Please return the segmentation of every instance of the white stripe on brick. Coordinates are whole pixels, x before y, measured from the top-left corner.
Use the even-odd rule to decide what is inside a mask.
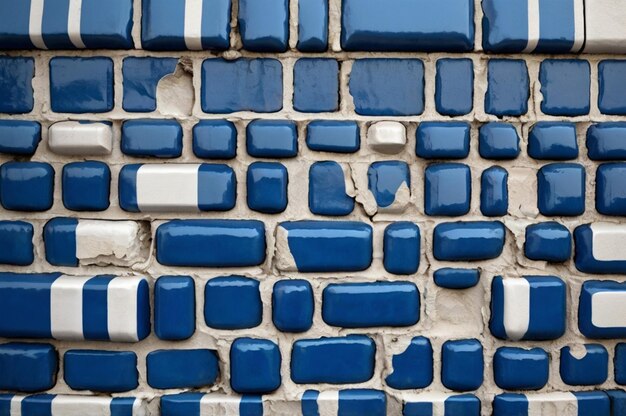
[[[574,28],[575,32],[574,37],[574,43],[571,49],[571,53],[578,53],[583,46],[585,38],[585,24],[584,7],[583,0],[573,0],[574,14]]]
[[[599,261],[626,261],[626,224],[602,223],[594,223],[590,225],[592,233],[592,254],[593,258]]]
[[[11,398],[10,407],[10,416],[21,416],[21,407],[22,401],[24,398],[24,396],[14,396]]]
[[[578,402],[576,396],[568,392],[557,392],[553,393],[529,394],[525,395],[528,401],[528,416],[541,415],[575,416],[578,416]]]
[[[594,326],[600,328],[613,328],[626,327],[626,291],[603,291],[594,293],[591,297],[591,321]]]
[[[110,340],[116,342],[134,342],[138,341],[137,326],[137,301],[138,287],[143,278],[136,276],[121,276],[111,280],[107,288],[107,327]]]
[[[53,338],[63,340],[84,340],[83,327],[83,288],[86,282],[92,278],[91,276],[70,276],[62,275],[52,283],[51,288],[50,300],[51,304],[50,317],[51,331]]]
[[[240,400],[242,399],[238,396],[234,396],[221,394],[205,394],[200,401],[200,416],[228,416],[239,415]]]
[[[142,212],[167,211],[173,209],[177,211],[198,211],[198,178],[199,164],[153,164],[141,166],[138,170],[136,181],[138,207]]]
[[[82,40],[81,33],[81,20],[82,4],[82,0],[69,0],[68,23],[68,35],[70,40],[75,47],[79,49],[85,49],[86,47]]]
[[[51,412],[52,416],[83,416],[85,415],[110,416],[111,413],[110,408],[111,398],[94,396],[80,396],[58,395],[52,400],[51,407]]]
[[[319,393],[317,401],[318,406],[319,416],[337,416],[339,407],[339,391],[323,391]]]
[[[504,298],[504,306],[503,319],[505,331],[508,338],[515,341],[522,339],[528,330],[530,322],[530,283],[524,278],[503,278]]]
[[[539,0],[528,0],[528,42],[526,47],[522,53],[529,53],[533,52],[536,48],[538,44],[540,37],[540,15]]]
[[[31,0],[29,19],[29,36],[32,43],[36,48],[41,49],[48,49],[43,39],[42,30],[43,21],[44,3],[45,0]]]
[[[202,18],[203,0],[185,0],[185,7],[184,30],[184,38],[187,49],[192,50],[202,50]]]

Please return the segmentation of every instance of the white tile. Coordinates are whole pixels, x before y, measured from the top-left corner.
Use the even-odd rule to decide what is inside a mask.
[[[406,144],[406,129],[402,123],[390,121],[383,121],[372,124],[368,129],[367,140],[369,147],[374,151],[385,154],[396,154],[402,151]]]
[[[586,44],[584,50],[587,53],[626,53],[626,1],[622,0],[586,0],[585,5],[586,31]]]
[[[155,164],[141,166],[137,172],[136,186],[137,192],[137,203],[141,212],[154,212],[175,210],[180,211],[198,211],[198,173],[200,165],[196,164]]]
[[[48,136],[48,145],[51,151],[57,154],[66,155],[107,155],[111,153],[112,147],[113,135],[111,126],[105,123],[97,122],[92,123],[88,122],[67,121],[53,124],[49,129]]]
[[[104,265],[111,264],[128,265],[145,260],[141,255],[142,244],[139,224],[133,221],[120,221],[86,220],[80,219],[76,229],[76,256],[81,264],[95,264]]]

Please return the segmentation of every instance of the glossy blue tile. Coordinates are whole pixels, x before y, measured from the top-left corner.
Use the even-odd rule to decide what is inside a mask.
[[[50,389],[55,386],[58,367],[57,352],[53,346],[49,344],[23,343],[7,343],[0,345],[0,389],[4,390],[24,392],[33,392],[42,391]]]
[[[54,176],[54,169],[48,163],[40,162],[5,162],[0,168],[0,202],[3,207],[8,210],[19,211],[45,211],[51,208],[53,204]]]
[[[308,123],[307,130],[306,143],[309,149],[314,151],[338,153],[354,153],[358,151],[360,147],[360,130],[358,124],[353,121],[342,120],[338,121],[334,120],[315,120]]]
[[[0,56],[0,96],[3,98],[0,101],[0,113],[19,114],[28,113],[33,110],[34,103],[33,88],[32,84],[35,73],[35,62],[33,58],[12,57]]]
[[[527,349],[510,347],[499,347],[495,353],[493,361],[494,376],[494,380],[497,386],[505,390],[538,390],[542,388],[547,384],[549,376],[549,357],[545,350],[538,348]]]
[[[121,151],[128,156],[139,157],[172,158],[180,157],[182,153],[182,149],[183,145],[182,141],[183,137],[182,127],[176,120],[156,119],[137,119],[126,121],[122,124]]]
[[[325,272],[360,271],[369,268],[372,261],[372,243],[373,239],[371,226],[365,223],[349,221],[295,221],[281,223],[277,225],[283,229],[278,232],[286,234],[288,250],[295,262],[295,266],[299,272]]]
[[[574,232],[575,248],[575,254],[574,258],[576,268],[583,273],[602,274],[626,274],[626,258],[618,252],[612,253],[607,249],[613,246],[617,240],[622,238],[624,230],[616,224],[606,223],[594,223],[590,224],[584,224],[577,227]],[[612,231],[616,231],[615,235]]]
[[[604,392],[609,396],[611,408],[613,412],[612,416],[626,414],[626,392],[623,390],[608,390]]]
[[[107,57],[79,58],[69,57],[55,57],[50,60],[50,102],[51,110],[58,113],[104,113],[112,110],[114,106],[114,71],[112,59]]]
[[[207,281],[204,292],[204,316],[207,326],[212,328],[230,330],[258,327],[262,320],[263,309],[258,280],[237,276],[228,277],[217,277]]]
[[[602,384],[608,379],[608,362],[609,358],[608,353],[605,347],[599,344],[585,344],[577,347],[584,349],[584,355],[581,356],[580,351],[573,351],[568,345],[560,349],[560,375],[564,383],[574,386],[590,386]]]
[[[590,66],[588,61],[584,60],[568,60],[546,59],[541,63],[539,75],[539,80],[541,84],[541,92],[543,96],[543,100],[541,104],[541,109],[544,114],[558,116],[578,116],[588,114],[590,107]]]
[[[291,379],[298,384],[314,384],[318,383],[341,384],[360,383],[371,379],[374,374],[374,365],[376,346],[372,339],[363,335],[349,335],[345,337],[310,339],[303,339],[296,341],[293,345],[291,359]]]
[[[626,326],[622,315],[613,312],[620,307],[626,299],[626,282],[618,282],[610,280],[587,280],[583,284],[580,294],[578,312],[578,327],[581,333],[586,337],[592,339],[618,339],[626,337]]]
[[[32,264],[34,260],[34,250],[33,239],[34,229],[31,223],[20,221],[0,221],[0,264],[20,266],[26,266]]]
[[[249,208],[254,211],[271,214],[283,212],[287,208],[288,200],[287,190],[289,181],[287,169],[281,163],[273,162],[254,162],[248,167],[247,176],[247,203]]]
[[[443,115],[453,116],[457,116],[469,114],[473,108],[473,94],[474,74],[473,63],[471,59],[457,59],[443,58],[438,60],[436,64],[435,99],[435,104],[437,112]]]
[[[375,282],[373,283],[358,283],[330,284],[324,289],[322,299],[322,318],[328,325],[346,328],[394,327],[401,327],[415,325],[420,319],[420,294],[415,284],[408,282]]]
[[[626,385],[626,343],[620,343],[615,346],[614,362],[615,374],[615,382],[621,385]],[[624,397],[624,409],[626,409],[626,397]]]
[[[62,178],[62,197],[65,208],[75,211],[101,211],[106,210],[109,206],[109,200],[111,176],[109,167],[105,162],[91,161],[75,162],[67,164],[63,167]]]
[[[622,216],[626,216],[626,163],[607,163],[599,165],[596,171],[596,210],[603,215]]]
[[[370,165],[368,169],[368,188],[373,195],[379,208],[386,208],[391,206],[395,202],[398,191],[402,188],[406,188],[411,189],[410,171],[407,163],[399,161],[384,161],[382,162],[375,162]]]
[[[474,44],[474,3],[468,0],[443,0],[435,1],[429,0],[418,3],[395,0],[390,0],[383,3],[375,0],[347,0],[342,3],[342,22],[341,41],[342,49],[350,51],[401,51],[424,52],[459,52],[472,51]]]
[[[253,394],[269,393],[279,388],[281,384],[281,375],[280,371],[281,363],[281,354],[277,345],[272,341],[263,339],[239,338],[232,342],[230,353],[230,383],[233,390],[238,393]]]
[[[470,135],[471,128],[469,123],[461,122],[423,122],[418,125],[416,136],[416,152],[417,156],[427,159],[461,159],[467,157],[469,153]]]
[[[76,230],[78,223],[78,219],[72,218],[57,217],[51,219],[44,225],[43,236],[45,248],[45,256],[48,263],[57,266],[77,267],[79,263],[76,254]]]
[[[584,167],[578,164],[568,163],[553,163],[542,167],[537,174],[537,182],[538,208],[541,214],[548,216],[575,216],[583,214],[585,210],[585,196],[586,184],[585,186],[586,175]]]
[[[468,213],[470,208],[471,188],[471,175],[470,168],[464,164],[452,163],[430,164],[425,170],[424,183],[425,181],[424,196],[424,209],[426,214],[432,216],[460,216]]]
[[[435,271],[433,275],[434,282],[437,286],[449,289],[467,289],[475,286],[478,284],[480,277],[480,269],[470,269],[448,268],[442,268]]]
[[[75,350],[67,350],[63,357],[64,379],[68,386],[74,390],[90,390],[96,392],[122,392],[135,389],[138,385],[137,355],[130,351]]]
[[[498,257],[502,252],[505,240],[505,234],[504,225],[500,222],[475,221],[473,222],[451,222],[438,224],[435,228],[433,238],[433,253],[436,259],[442,261],[471,261],[492,259]]]
[[[609,115],[626,115],[626,60],[604,60],[598,63],[598,75],[599,89],[598,106],[601,113]]]
[[[275,59],[238,59],[231,61],[220,58],[215,59],[211,58],[204,61],[202,65],[201,108],[204,113],[217,113],[221,114],[242,111],[252,111],[262,113],[276,112],[282,109],[283,97],[283,79],[281,62]]]
[[[210,50],[214,49],[219,50],[228,49],[229,45],[231,12],[231,0],[211,0],[190,3],[185,1],[155,0],[144,0],[142,4],[141,41],[143,49],[161,51],[184,50]],[[200,28],[190,27],[190,23],[186,23],[185,12],[199,17]],[[190,8],[186,12],[186,7]],[[197,24],[197,19],[193,22]]]
[[[29,156],[35,153],[41,140],[41,126],[37,121],[15,120],[0,120],[0,153]]]
[[[517,158],[520,152],[520,139],[516,128],[512,124],[496,122],[491,122],[481,126],[479,132],[479,153],[482,158],[494,160],[511,160]]]
[[[313,290],[310,283],[305,280],[281,280],[274,284],[272,295],[272,320],[277,329],[283,332],[291,332],[296,333],[308,331],[312,327],[313,321],[314,305]]]
[[[166,76],[174,73],[179,59],[173,58],[133,57],[128,57],[123,60],[123,101],[122,106],[125,111],[132,112],[151,112],[157,110],[157,99],[156,94],[159,81]]]
[[[350,214],[354,209],[355,202],[353,197],[346,194],[346,173],[343,168],[339,163],[332,161],[313,162],[309,170],[309,208],[312,213],[317,215],[336,216],[344,216]]]
[[[296,122],[287,120],[254,120],[247,125],[246,132],[246,143],[247,151],[250,156],[262,158],[286,158],[295,157],[298,153],[298,136]]]
[[[588,152],[588,157],[592,160],[598,161],[607,160],[615,160],[626,159],[626,122],[605,122],[601,123],[593,124],[588,128],[586,136],[586,145]]]
[[[338,111],[339,105],[339,64],[337,60],[333,59],[311,58],[301,58],[294,64],[294,82],[293,105],[295,110],[299,112],[308,112],[313,113]]]
[[[354,102],[356,113],[360,115],[373,116],[399,116],[420,115],[424,110],[424,66],[422,61],[418,59],[357,59],[353,64],[349,82],[349,90]]]
[[[576,124],[568,122],[537,122],[530,130],[528,137],[528,155],[534,159],[543,160],[565,160],[576,159],[578,156],[578,148],[576,132]]]
[[[485,111],[489,114],[495,115],[500,117],[505,116],[520,116],[528,113],[528,102],[530,95],[528,69],[525,61],[521,60],[503,59],[490,59],[488,63],[488,86],[485,98]]]
[[[421,254],[421,242],[420,229],[415,223],[409,222],[396,222],[389,225],[385,228],[383,242],[383,264],[386,271],[395,274],[407,275],[416,273],[419,267]]]
[[[433,382],[433,351],[431,343],[429,339],[422,336],[412,338],[406,349],[402,352],[392,357],[392,367],[393,371],[390,375],[386,377],[385,382],[389,387],[402,390],[415,389],[420,389],[428,387]]]
[[[159,226],[156,232],[156,256],[159,263],[170,266],[221,267],[239,267],[259,265],[264,262],[266,246],[265,237],[265,228],[262,222],[250,220],[205,220],[173,220]]]
[[[288,49],[289,33],[289,5],[287,0],[271,0],[260,2],[253,0],[242,0],[239,2],[238,23],[243,48],[249,51],[260,52],[284,52]]]
[[[447,341],[442,345],[441,360],[441,379],[442,383],[446,388],[457,391],[469,391],[478,389],[483,384],[483,369],[484,365],[483,350],[482,344],[477,339],[468,339],[464,340]]]
[[[187,349],[183,350],[171,349],[167,350],[163,349],[150,352],[146,357],[147,381],[150,386],[157,389],[197,388],[214,384],[219,374],[219,361],[216,351],[205,349]]]
[[[481,213],[488,217],[503,216],[507,214],[508,210],[508,173],[506,169],[498,166],[493,166],[483,171],[481,178],[481,184],[480,205]]]
[[[154,331],[158,338],[164,340],[182,340],[187,339],[193,335],[195,331],[196,318],[195,297],[195,286],[193,278],[189,276],[161,276],[156,280],[154,288]]]
[[[236,203],[236,197],[237,179],[233,169],[229,166],[224,164],[200,164],[198,171],[198,208],[202,211],[227,211],[233,209]]]
[[[327,50],[328,46],[328,21],[329,9],[328,0],[298,0],[298,38],[297,49],[302,52],[323,52]]]
[[[556,222],[545,222],[541,223],[528,225],[525,232],[524,253],[527,258],[532,260],[554,262],[565,262],[571,258],[572,250],[572,238],[568,229],[563,225]]]
[[[193,149],[194,155],[200,158],[215,159],[232,159],[236,157],[237,151],[237,131],[235,126],[231,121],[225,120],[202,120],[193,126]]]

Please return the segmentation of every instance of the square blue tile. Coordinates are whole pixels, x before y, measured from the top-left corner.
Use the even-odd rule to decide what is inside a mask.
[[[481,126],[479,133],[479,153],[482,158],[492,160],[509,160],[517,158],[520,152],[520,139],[517,130],[512,124],[496,122],[491,122]]]
[[[249,394],[256,394],[269,393],[279,388],[281,384],[281,376],[280,372],[281,362],[281,354],[277,345],[272,341],[263,339],[243,338],[238,338],[231,344],[230,359],[230,383],[233,390],[238,393]]]
[[[432,216],[459,216],[467,214],[470,208],[471,188],[471,174],[470,169],[466,164],[450,163],[442,163],[428,166],[425,171],[425,186],[424,205],[426,214]]]
[[[603,215],[620,216],[626,216],[626,163],[617,163],[611,163],[601,164],[596,171],[596,210]]]
[[[576,159],[579,153],[577,139],[576,124],[568,122],[537,122],[530,130],[528,136],[528,146],[527,150],[530,157],[540,160],[567,160]]]
[[[208,281],[205,287],[204,300],[204,315],[207,326],[216,329],[234,330],[257,327],[261,322],[263,307],[259,290],[259,282],[254,279],[236,276],[214,278]]]
[[[296,122],[288,120],[254,120],[248,124],[246,131],[246,143],[247,151],[250,156],[262,158],[286,158],[295,157],[298,152],[298,136]]]
[[[34,229],[32,224],[22,221],[0,221],[0,264],[23,266],[32,264],[34,260],[34,250],[33,239]]]
[[[588,61],[584,60],[566,60],[548,59],[541,62],[539,77],[543,99],[541,105],[541,109],[544,114],[558,116],[577,116],[589,114],[590,104],[590,66]]]
[[[344,171],[341,165],[333,161],[321,161],[312,164],[309,171],[309,208],[312,213],[317,215],[334,216],[342,216],[350,214],[354,209],[355,202],[353,197],[346,194],[346,181]]]
[[[574,216],[581,215],[585,210],[585,191],[586,187],[585,182],[586,175],[584,167],[578,164],[566,163],[556,163],[543,166],[537,174],[538,199],[538,208],[541,214],[548,216]]]
[[[249,51],[260,52],[284,52],[288,49],[289,33],[289,5],[287,0],[267,0],[263,1],[251,0],[239,0],[238,25],[243,48]]]
[[[123,60],[123,101],[122,106],[125,111],[132,112],[149,112],[157,110],[157,102],[156,97],[158,85],[162,78],[175,72],[178,61],[178,59],[174,58],[132,57],[128,57]]]
[[[339,104],[339,65],[337,61],[333,59],[324,59],[302,58],[297,61],[294,67],[294,87],[293,104],[296,111],[316,113],[337,111]]]
[[[473,108],[473,92],[474,76],[473,63],[471,59],[456,59],[444,58],[438,60],[436,64],[436,80],[435,103],[437,112],[443,115],[454,116],[458,116],[467,114],[471,112]]]
[[[598,101],[598,106],[601,113],[609,115],[626,115],[626,60],[603,60],[598,65],[599,94]]]
[[[283,332],[298,333],[307,331],[311,328],[313,323],[314,305],[313,290],[310,283],[305,280],[282,280],[274,284],[272,295],[272,320],[277,329]]]
[[[227,120],[202,120],[193,127],[193,151],[195,155],[200,158],[215,159],[232,159],[236,156],[237,150],[237,131],[235,125],[231,122]]]
[[[109,206],[110,185],[111,177],[109,166],[105,162],[91,161],[75,162],[67,164],[63,167],[62,180],[62,197],[64,206],[69,210],[78,211],[101,211],[106,210]]]
[[[286,208],[288,203],[288,172],[284,165],[274,162],[255,162],[248,167],[247,176],[247,203],[249,208],[254,211],[271,214],[283,212]]]
[[[53,204],[54,176],[55,172],[51,165],[41,162],[6,162],[0,168],[0,202],[3,207],[8,210],[21,211],[45,211],[51,208]]]
[[[488,63],[488,86],[485,98],[485,111],[489,114],[500,116],[520,116],[528,113],[528,102],[530,95],[529,78],[527,66],[525,60],[495,59],[491,59]]]
[[[192,336],[195,331],[196,316],[195,299],[195,289],[194,280],[189,276],[161,276],[156,280],[154,290],[154,327],[155,333],[159,339],[166,340],[182,340],[187,339]]]
[[[447,341],[442,345],[441,366],[441,379],[442,383],[446,388],[457,391],[470,391],[478,389],[483,384],[483,373],[484,367],[483,348],[480,342],[475,339]]]
[[[407,275],[416,273],[419,267],[421,253],[420,249],[421,243],[420,229],[417,225],[411,222],[396,222],[389,225],[385,228],[383,242],[383,262],[385,270],[390,273],[402,275]]]
[[[33,58],[12,57],[0,56],[0,113],[19,114],[31,112],[34,106],[33,89],[32,83],[35,72],[35,63]]]

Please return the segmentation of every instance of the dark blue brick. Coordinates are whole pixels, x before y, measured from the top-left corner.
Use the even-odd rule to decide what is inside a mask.
[[[57,217],[49,220],[45,225],[43,231],[43,236],[45,248],[45,257],[48,263],[57,266],[78,267],[79,263],[76,253],[77,249],[76,236],[76,231],[78,224],[78,219],[66,217]]]
[[[547,59],[542,62],[540,67],[539,78],[541,85],[541,92],[543,96],[543,100],[541,104],[541,109],[544,114],[559,116],[578,116],[588,114],[590,107],[590,66],[587,60],[561,60]]]
[[[236,276],[214,278],[208,281],[205,287],[205,294],[204,315],[206,324],[211,328],[231,330],[257,327],[261,323],[263,310],[258,281],[253,279]]]
[[[237,151],[237,132],[236,128],[232,122],[227,120],[202,120],[193,127],[193,151],[196,156],[200,158],[217,159],[232,159],[236,157]]]
[[[467,114],[471,112],[473,108],[473,92],[474,76],[473,63],[471,59],[456,59],[444,58],[438,60],[436,66],[436,79],[435,102],[437,112],[444,115],[453,116],[458,116]]]
[[[504,225],[500,222],[476,221],[472,222],[440,223],[435,228],[433,238],[433,254],[436,259],[442,261],[465,261],[486,260],[498,257],[502,252],[505,240],[505,236]]]
[[[488,114],[492,114],[498,116],[520,116],[526,114],[528,110],[528,102],[530,94],[528,69],[525,61],[521,60],[497,59],[490,59],[488,65],[488,88],[485,97],[485,110]]]
[[[510,124],[497,122],[491,122],[481,126],[479,133],[479,153],[482,158],[494,160],[509,160],[517,158],[520,152],[520,140],[516,127]]]
[[[626,163],[619,163],[618,162],[601,164],[596,171],[596,210],[603,215],[622,216],[626,216]]]
[[[23,266],[32,264],[34,260],[34,250],[33,239],[34,229],[31,223],[20,221],[0,221],[0,264]]]
[[[547,384],[549,376],[549,357],[545,350],[538,348],[528,349],[508,347],[501,347],[495,352],[493,364],[494,372],[494,379],[497,386],[506,390],[538,390],[542,388]]]
[[[615,382],[621,385],[626,385],[626,343],[618,343],[615,348],[614,362],[615,374]],[[626,408],[626,403],[624,403],[624,408]],[[626,397],[624,399],[626,402]]]
[[[63,204],[67,209],[75,211],[101,211],[106,210],[109,206],[110,185],[111,175],[109,167],[106,163],[95,161],[86,161],[69,163],[63,167],[62,180],[62,192]]]
[[[475,339],[463,340],[447,341],[443,344],[442,349],[441,364],[442,362],[441,375],[442,383],[446,388],[457,391],[469,391],[478,389],[483,384],[483,369],[484,365],[483,348],[480,342]]]
[[[35,153],[41,140],[41,126],[38,122],[21,120],[0,120],[0,153],[29,156]]]
[[[422,61],[418,59],[360,59],[353,62],[349,83],[349,89],[354,101],[356,113],[361,115],[376,116],[399,116],[420,115],[424,110],[424,66]]]
[[[566,384],[576,386],[588,386],[599,385],[605,382],[608,377],[608,364],[609,356],[606,348],[599,344],[587,344],[578,346],[585,349],[585,355],[581,357],[579,354],[574,353],[568,345],[560,349],[560,372],[561,378]]]
[[[353,211],[355,203],[354,198],[346,194],[346,179],[344,171],[341,165],[333,161],[323,161],[312,164],[309,171],[309,208],[312,213],[317,215],[338,216],[348,215]]]
[[[528,153],[530,157],[540,160],[565,160],[576,159],[578,156],[578,148],[576,130],[576,124],[567,122],[537,122],[530,130],[528,138]]]
[[[424,207],[426,215],[435,216],[460,216],[468,213],[470,208],[471,188],[471,174],[470,169],[466,164],[448,163],[429,165],[425,171],[425,186]]]
[[[555,262],[563,262],[571,259],[572,245],[572,239],[569,230],[564,226],[555,222],[545,222],[527,226],[525,234],[524,252],[526,257],[532,260]]]
[[[284,52],[288,49],[289,31],[289,4],[287,0],[269,0],[261,2],[254,0],[240,0],[239,5],[238,20],[239,30],[244,49],[257,52]]]
[[[191,388],[197,388],[214,384],[219,374],[219,361],[215,351],[207,349],[197,349],[173,350],[159,350],[151,352],[146,356],[147,380],[148,384],[152,387],[158,389]]]
[[[182,142],[183,134],[181,125],[175,120],[140,119],[127,121],[122,124],[121,150],[124,154],[135,157],[177,158],[181,156],[183,144]]]
[[[57,353],[54,347],[49,344],[21,343],[7,343],[0,345],[0,389],[5,390],[25,392],[34,392],[47,390],[53,388],[56,382],[56,376],[58,368],[58,362]],[[0,405],[0,414],[2,414],[2,410]]]
[[[49,164],[41,162],[6,162],[0,168],[0,202],[5,209],[17,211],[45,211],[51,208],[53,204],[54,176],[54,170]]]
[[[603,60],[598,65],[599,94],[598,105],[601,113],[611,115],[626,115],[626,60]]]
[[[449,289],[467,289],[475,286],[478,284],[480,277],[480,270],[478,269],[441,268],[435,271],[433,275],[434,282],[437,286]]]
[[[0,98],[0,113],[19,114],[32,112],[34,104],[33,88],[32,84],[35,73],[35,62],[33,58],[12,57],[2,56],[0,59]],[[10,7],[8,4],[4,6]]]
[[[548,216],[574,216],[581,215],[585,210],[585,180],[586,176],[584,167],[578,164],[558,163],[543,166],[537,174],[538,204],[538,208],[541,214]]]
[[[586,144],[588,151],[588,157],[592,160],[600,161],[605,160],[615,160],[626,159],[626,122],[604,122],[589,126],[586,136]]]
[[[130,351],[73,350],[69,350],[63,356],[64,368],[64,378],[69,387],[75,390],[89,390],[97,392],[122,392],[135,389],[138,385],[137,357],[135,353]]]
[[[489,217],[502,216],[506,215],[508,211],[508,173],[506,169],[498,166],[493,166],[483,171],[481,178],[480,210],[482,214]]]
[[[328,46],[328,14],[329,9],[328,0],[298,0],[298,37],[297,50],[304,52],[325,52]]]
[[[192,336],[195,331],[196,316],[195,299],[195,289],[194,280],[189,276],[163,276],[156,279],[154,290],[154,327],[155,333],[159,339],[166,340],[183,340]]]
[[[421,245],[420,236],[420,229],[416,224],[409,222],[396,222],[385,227],[383,246],[383,262],[385,270],[390,273],[407,275],[416,273],[419,267],[421,254],[420,249]]]
[[[274,162],[255,162],[248,167],[247,176],[247,204],[250,209],[259,212],[273,214],[282,212],[286,209],[288,202],[288,172],[284,165]]]
[[[273,313],[272,317],[274,325],[281,331],[298,333],[307,331],[311,328],[313,319],[314,307],[313,290],[310,283],[305,280],[281,280],[274,284],[272,295],[272,309]]]
[[[360,130],[358,124],[353,121],[317,120],[308,123],[307,130],[306,143],[309,149],[315,151],[339,153],[354,153],[358,151],[360,147]]]
[[[297,129],[295,122],[287,120],[254,120],[247,125],[246,132],[246,144],[248,154],[254,157],[267,158],[284,158],[295,157],[298,152],[298,144],[297,140],[298,136]]]
[[[337,111],[339,104],[339,64],[335,59],[303,58],[297,61],[294,67],[294,88],[293,103],[295,111],[316,113]]]
[[[420,389],[428,387],[433,382],[433,350],[430,341],[424,337],[420,336],[413,338],[406,349],[401,353],[393,356],[392,361],[393,372],[385,379],[386,384],[395,389],[407,390],[410,389]]]
[[[401,187],[406,187],[411,190],[410,172],[407,162],[397,161],[384,161],[382,162],[375,162],[371,164],[368,170],[368,187],[375,199],[378,207],[383,208],[391,207],[396,200],[396,196]]]
[[[469,153],[470,132],[471,128],[469,124],[464,122],[423,122],[418,125],[416,136],[416,153],[419,157],[427,159],[461,159],[467,157]]]
[[[170,74],[175,72],[178,61],[176,58],[157,58],[129,57],[124,59],[123,64],[123,101],[122,106],[125,111],[132,112],[151,112],[157,110],[157,87],[160,80]]]
[[[269,393],[279,388],[281,384],[281,375],[280,371],[281,363],[281,354],[277,345],[273,342],[269,340],[246,338],[238,338],[232,344],[230,354],[230,383],[233,390],[238,393],[253,394]]]

